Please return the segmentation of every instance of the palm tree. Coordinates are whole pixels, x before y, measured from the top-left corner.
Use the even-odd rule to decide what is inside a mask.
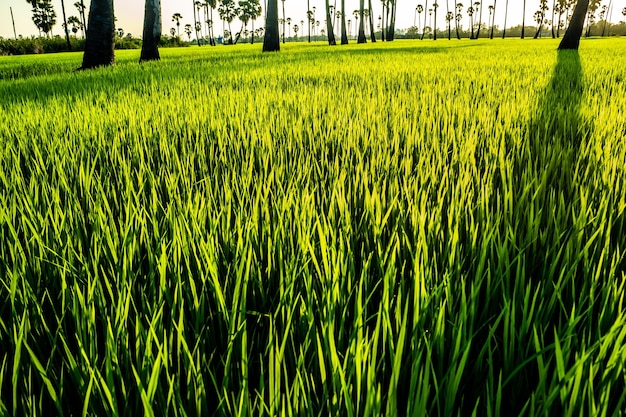
[[[198,46],[201,46],[199,38],[202,34],[201,33],[199,37],[199,33],[201,31],[202,25],[198,25],[199,19],[200,10],[202,7],[202,2],[198,1],[193,2],[194,18],[194,27],[196,35],[196,38]]]
[[[455,23],[457,39],[461,39],[459,31],[459,25],[462,19],[462,15],[463,5],[462,3],[457,3],[456,6],[456,10]]]
[[[534,17],[537,24],[538,25],[537,30],[534,36],[534,39],[537,39],[541,33],[543,26],[543,22],[545,17],[545,13],[548,8],[547,3],[548,0],[541,0],[539,10],[536,11],[533,17]]]
[[[522,19],[521,35],[521,39],[524,39],[525,37],[525,16],[526,4],[526,0],[523,0]]]
[[[446,14],[446,18],[448,33],[448,40],[451,40],[451,23],[454,18],[454,14],[451,12],[447,12]]]
[[[188,37],[188,41],[190,41],[191,40],[192,26],[191,24],[186,24],[184,27],[184,31],[187,35]]]
[[[416,7],[416,13],[418,14],[417,25],[418,29],[418,33],[419,33],[421,21],[421,14],[424,10],[423,6],[420,4],[419,3]]]
[[[366,43],[365,29],[364,20],[364,0],[360,0],[359,17],[359,23],[358,36],[357,43]]]
[[[424,22],[423,26],[422,33],[420,40],[423,40],[424,38],[426,23],[427,16],[425,12]],[[426,0],[425,3],[424,9],[422,10],[427,10],[428,8],[428,0]]]
[[[69,34],[68,25],[66,15],[64,0],[61,0],[61,3],[63,18],[64,23],[63,24],[67,45],[68,50],[71,50],[71,46]]]
[[[81,69],[87,69],[112,65],[115,61],[115,26],[113,0],[92,0],[90,5],[88,26],[84,53]]]
[[[345,7],[345,6],[345,0],[341,0],[341,45],[348,44],[348,39],[346,29]]]
[[[371,42],[376,42],[376,38],[374,24],[374,15],[372,7],[372,0],[368,0],[368,14],[367,12],[369,22],[370,32],[370,38]]]
[[[508,12],[508,0],[506,0],[505,7],[505,13],[504,24],[503,28],[502,39],[505,39],[506,33],[507,18]]]
[[[280,43],[278,23],[278,0],[268,0],[268,4],[266,16],[265,35],[264,34],[263,52],[274,52],[280,51]]]
[[[295,33],[294,37],[296,42],[297,42],[297,34],[299,30],[299,26],[298,25],[294,25],[294,33]]]
[[[434,35],[433,40],[437,40],[437,8],[439,7],[438,3],[435,2],[433,5],[434,17],[434,24],[432,25],[433,27]]]
[[[283,12],[282,25],[283,41],[283,45],[285,42],[285,25],[286,21],[285,10],[285,0],[282,0],[282,10]]]
[[[238,13],[237,4],[236,6],[235,0],[221,0],[221,4],[218,8],[219,17],[228,24],[229,40],[229,44],[233,45],[233,34],[231,25],[233,20],[237,17]]]
[[[326,29],[328,36],[328,41],[329,45],[336,45],[336,41],[335,39],[332,21],[333,13],[332,7],[329,3],[329,0],[325,0],[326,23]]]
[[[479,37],[482,24],[482,15],[483,7],[482,3],[477,1],[477,2],[474,3],[474,6],[475,4],[477,12],[480,8],[479,15],[478,24],[476,36],[476,39],[480,38]]]
[[[574,50],[578,50],[579,45],[584,25],[585,19],[589,5],[589,0],[578,0],[575,7],[568,27],[558,48],[560,50],[565,50],[569,49]]]
[[[75,8],[78,10],[79,14],[82,24],[83,37],[87,36],[86,35],[85,30],[86,32],[87,27],[85,15],[85,11],[86,9],[83,0],[81,0],[74,3]]]
[[[495,17],[496,5],[497,1],[495,0],[493,6],[489,6],[490,16],[492,16],[491,19],[491,28],[490,39],[493,39],[494,33],[495,21]]]
[[[176,23],[178,36],[180,39],[180,21],[182,20],[182,16],[180,13],[176,13],[172,15],[172,21]]]
[[[467,13],[468,14],[470,21],[470,26],[471,30],[470,39],[474,39],[474,25],[473,20],[474,8],[470,6],[469,8],[468,6]]]
[[[161,0],[145,0],[145,7],[143,31],[143,38],[140,62],[155,60],[160,60],[160,56],[158,47],[161,36],[162,27],[161,18]]]

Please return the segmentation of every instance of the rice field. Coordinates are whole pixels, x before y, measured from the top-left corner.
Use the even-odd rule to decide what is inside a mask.
[[[260,46],[164,49],[161,62],[138,65],[139,51],[118,51],[116,67],[76,73],[81,54],[0,57],[0,415],[127,416],[331,416],[618,416],[626,414],[626,115],[626,39],[583,40],[580,52],[556,52],[557,41],[401,41],[342,47],[288,44],[279,54],[260,54]]]

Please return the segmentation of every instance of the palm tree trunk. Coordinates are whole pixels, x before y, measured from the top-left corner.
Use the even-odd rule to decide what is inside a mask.
[[[476,39],[480,38],[479,37],[482,24],[482,15],[484,7],[482,1],[479,7],[480,7],[479,19],[478,23],[478,27],[476,35]],[[484,3],[485,0],[483,0]]]
[[[374,15],[372,7],[372,0],[368,0],[369,14],[370,35],[370,38],[371,42],[376,42],[375,30],[374,23]]]
[[[551,34],[553,39],[556,38],[556,35],[554,27],[555,9],[556,4],[556,0],[553,0],[552,14],[551,23]]]
[[[336,41],[335,39],[332,21],[333,16],[332,18],[330,11],[330,7],[329,0],[325,0],[326,12],[326,24],[327,28],[328,40],[329,45],[336,45]]]
[[[492,17],[491,28],[490,39],[493,39],[494,33],[495,20],[496,6],[497,1],[495,0],[494,0],[493,11],[492,9],[493,14]]]
[[[71,51],[71,46],[69,32],[67,24],[67,21],[65,9],[64,0],[61,0],[62,11],[64,24],[64,28],[67,45],[68,50]]]
[[[194,28],[196,36],[197,44],[200,48],[200,43],[198,33],[198,24],[197,26],[198,20],[198,11],[196,8],[195,1],[192,0],[192,4],[194,12]],[[145,20],[144,22],[144,33],[145,31]],[[147,6],[147,2],[146,0],[146,4]],[[145,42],[145,38],[144,36],[144,40]]]
[[[526,4],[526,0],[524,0],[523,3],[523,9],[522,22],[521,35],[521,39],[524,39],[525,37],[525,14]]]
[[[341,15],[342,13],[341,20],[341,45],[348,44],[348,39],[346,29],[345,8],[345,0],[341,0]]]
[[[82,65],[81,69],[88,69],[103,66],[107,66],[112,65],[115,61],[115,28],[113,0],[92,0],[89,12],[89,23]]]
[[[425,13],[424,22],[423,26],[422,33],[420,40],[422,40],[424,39],[425,31],[427,20],[428,1],[429,0],[426,0],[425,3],[424,11]]]
[[[263,52],[269,52],[280,51],[280,42],[278,22],[278,0],[269,0],[268,3],[264,41],[263,48]]]
[[[558,48],[560,50],[564,50],[569,49],[574,50],[578,50],[579,45],[589,4],[589,0],[578,0],[575,7],[568,27]]]
[[[364,16],[364,0],[360,0],[359,19],[359,27],[358,38],[357,43],[366,43],[365,29]]]
[[[506,33],[506,28],[508,12],[508,0],[507,0],[505,6],[505,16],[503,30],[502,39],[505,39]]]
[[[143,39],[140,62],[146,61],[159,60],[160,56],[158,46],[161,36],[162,29],[161,16],[161,0],[145,0],[145,9],[143,33]]]
[[[389,27],[387,33],[387,40],[389,41],[393,41],[395,37],[396,12],[397,0],[392,0],[391,11],[391,15]]]

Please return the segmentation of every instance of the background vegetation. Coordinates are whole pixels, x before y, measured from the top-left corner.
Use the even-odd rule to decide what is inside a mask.
[[[72,72],[80,63],[80,54],[0,58],[0,240],[0,414],[27,415],[173,415],[617,415],[624,408],[625,392],[626,178],[624,68],[626,45],[623,40],[583,42],[582,52],[556,52],[557,41],[462,42],[370,44],[335,48],[288,44],[281,54],[260,54],[257,47],[168,49],[160,63],[137,64],[138,51],[118,52],[118,66],[87,72]]]

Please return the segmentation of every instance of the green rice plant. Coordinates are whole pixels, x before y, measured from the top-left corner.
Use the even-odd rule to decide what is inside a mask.
[[[331,48],[319,45],[286,45],[281,54],[261,54],[257,47],[164,49],[162,62],[137,65],[138,51],[119,51],[116,67],[78,73],[79,54],[48,55],[41,57],[0,57],[0,333],[0,414],[25,415],[286,415],[431,416],[482,415],[622,415],[625,406],[626,266],[625,120],[623,116],[624,40],[584,41],[580,53],[556,52],[556,42],[486,41],[428,44],[410,41]]]

